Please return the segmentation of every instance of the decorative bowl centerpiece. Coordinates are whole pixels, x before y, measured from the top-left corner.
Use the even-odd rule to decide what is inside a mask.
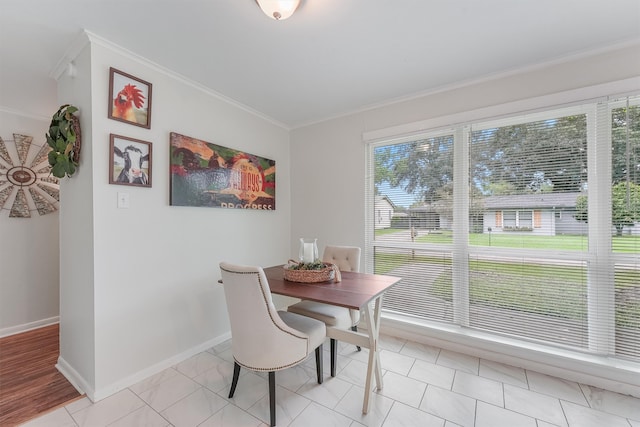
[[[311,262],[297,262],[293,260],[289,260],[289,262],[283,267],[284,271],[284,279],[289,281],[305,283],[315,283],[331,281],[335,278],[339,281],[336,276],[337,268],[334,264],[323,262],[318,260]]]

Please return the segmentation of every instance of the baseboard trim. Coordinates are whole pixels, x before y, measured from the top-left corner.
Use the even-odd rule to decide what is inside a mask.
[[[173,366],[191,357],[223,342],[231,338],[231,333],[230,331],[222,335],[195,346],[190,349],[164,360],[153,365],[108,386],[102,388],[95,391],[94,396],[89,398],[94,402],[98,401],[114,394],[149,377]]]
[[[6,337],[39,328],[59,323],[59,316],[54,316],[54,317],[43,319],[36,321],[10,327],[0,329],[0,338]]]
[[[56,367],[81,394],[85,394],[93,402],[99,401],[131,386],[149,377],[173,366],[193,356],[230,339],[232,334],[226,331],[226,333],[191,348],[178,354],[139,371],[107,386],[96,389],[90,386],[88,382],[63,359],[59,358]]]
[[[75,369],[60,356],[59,355],[57,363],[55,366],[58,371],[69,381],[80,394],[90,396],[92,390],[88,383]]]

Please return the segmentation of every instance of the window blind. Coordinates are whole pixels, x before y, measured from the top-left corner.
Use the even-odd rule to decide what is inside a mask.
[[[377,215],[373,230],[375,245],[373,255],[375,272],[400,276],[404,279],[385,294],[383,306],[386,310],[432,320],[452,322],[451,298],[452,290],[451,267],[452,263],[453,163],[453,151],[454,135],[449,130],[422,135],[379,146],[373,150],[374,164],[374,209],[376,213],[390,211],[391,215]]]
[[[470,216],[476,211],[482,226],[472,231],[468,244],[477,247],[472,253],[469,265],[469,327],[529,340],[541,341],[556,345],[564,345],[585,350],[589,347],[589,327],[587,313],[587,269],[588,229],[586,218],[578,217],[576,209],[578,198],[585,195],[588,187],[587,132],[588,109],[577,107],[471,125],[469,154]],[[513,249],[519,250],[519,256],[513,257]]]
[[[383,310],[540,343],[640,361],[640,202],[635,192],[640,178],[640,97],[549,110],[474,123],[370,144],[369,173],[368,256],[366,262],[375,272],[398,275],[404,279],[384,297]]]
[[[611,209],[612,225],[612,249],[614,254],[615,306],[615,341],[616,353],[632,358],[640,356],[640,342],[638,335],[640,328],[640,310],[638,306],[640,299],[639,282],[640,284],[640,262],[637,256],[640,251],[640,97],[631,98],[627,97],[610,102],[611,118],[611,136],[612,146],[611,173],[612,199]]]

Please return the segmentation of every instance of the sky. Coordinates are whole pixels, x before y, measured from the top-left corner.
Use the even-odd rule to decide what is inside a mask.
[[[382,196],[386,195],[397,207],[403,207],[407,208],[415,202],[416,198],[412,195],[404,191],[400,188],[392,188],[386,181],[378,186],[378,195]]]

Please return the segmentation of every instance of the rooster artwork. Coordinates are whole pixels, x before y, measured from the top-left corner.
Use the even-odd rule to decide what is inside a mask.
[[[150,83],[140,80],[120,71],[111,68],[110,89],[109,117],[113,119],[123,121],[143,127],[150,128],[151,103],[151,91],[152,87]]]
[[[113,117],[140,124],[146,124],[146,113],[142,110],[141,110],[144,105],[145,97],[142,93],[142,91],[132,84],[127,84],[116,96],[113,101]]]

